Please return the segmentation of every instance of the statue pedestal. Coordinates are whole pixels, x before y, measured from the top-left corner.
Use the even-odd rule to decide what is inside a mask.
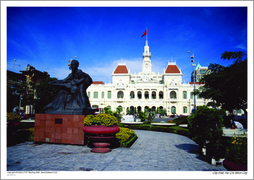
[[[35,114],[34,136],[34,141],[37,142],[43,142],[56,143],[67,144],[84,145],[84,131],[83,133],[84,121],[85,115],[77,115],[55,114]]]

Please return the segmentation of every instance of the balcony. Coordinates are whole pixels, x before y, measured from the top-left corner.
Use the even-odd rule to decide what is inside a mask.
[[[150,57],[151,57],[151,52],[147,53],[143,53],[143,57],[147,56]]]
[[[178,101],[176,97],[172,96],[174,97],[170,97],[170,102],[172,103],[176,103]]]

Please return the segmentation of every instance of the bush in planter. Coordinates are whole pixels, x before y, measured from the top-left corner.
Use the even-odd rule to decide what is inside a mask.
[[[84,125],[86,126],[97,125],[108,126],[106,127],[112,126],[117,124],[117,119],[116,117],[109,114],[99,114],[97,115],[87,115],[84,120]]]
[[[218,144],[223,134],[223,122],[222,115],[226,112],[222,110],[217,110],[209,108],[206,106],[199,106],[195,111],[195,112],[188,117],[187,118],[188,121],[190,134],[193,140],[200,144],[204,143],[205,141],[209,141],[211,145],[216,144]]]

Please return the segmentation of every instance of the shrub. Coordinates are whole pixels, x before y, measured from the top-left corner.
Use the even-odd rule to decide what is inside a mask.
[[[223,112],[221,110],[217,110],[209,108],[206,106],[199,106],[192,115],[187,118],[191,135],[194,141],[199,142],[197,143],[202,143],[206,141],[210,141],[211,144],[215,144],[219,141],[223,134],[223,130],[222,129],[223,125],[223,121],[222,116]]]
[[[7,116],[6,114],[7,118],[8,123],[10,121],[21,121],[21,119],[20,115],[13,113],[7,112]]]
[[[177,127],[179,124],[188,124],[188,122],[187,117],[182,116],[182,117],[175,118],[173,121],[175,124],[176,122]]]
[[[127,128],[120,127],[120,131],[116,134],[116,137],[120,143],[121,144],[128,142],[130,139],[136,135],[134,131]]]
[[[141,122],[143,122],[148,118],[148,114],[145,112],[139,111],[137,117],[141,119]]]
[[[87,115],[84,120],[84,125],[86,126],[97,125],[101,125],[108,126],[106,127],[112,126],[117,124],[117,119],[116,117],[109,114],[100,114],[96,115]]]

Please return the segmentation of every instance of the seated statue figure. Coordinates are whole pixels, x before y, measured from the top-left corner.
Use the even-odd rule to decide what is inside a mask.
[[[47,110],[46,113],[55,114],[88,114],[90,113],[84,113],[92,109],[87,95],[86,90],[92,83],[93,82],[90,76],[82,71],[83,70],[78,69],[79,63],[77,60],[72,60],[71,62],[70,69],[73,71],[64,79],[51,82],[49,82],[49,84],[59,86],[61,87],[61,89],[58,93],[55,99],[49,104],[44,108]]]

